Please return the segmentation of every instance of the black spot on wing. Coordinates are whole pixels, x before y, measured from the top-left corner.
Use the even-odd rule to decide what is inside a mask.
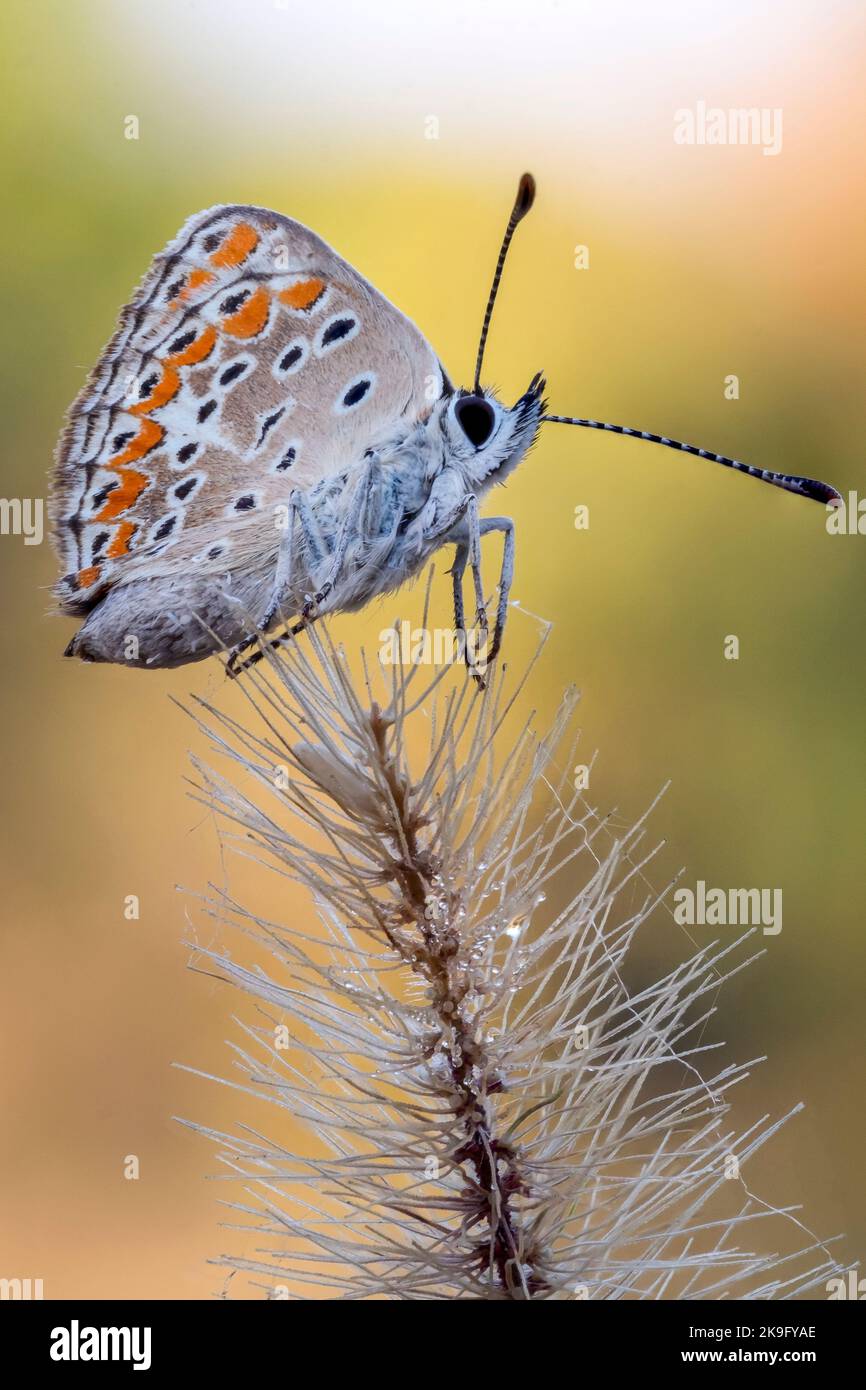
[[[194,329],[186,332],[173,341],[169,346],[169,354],[176,354],[182,352],[194,342],[198,332]]]
[[[261,446],[270,430],[278,423],[285,411],[285,407],[281,407],[276,411],[266,417],[262,423],[260,433],[256,445],[257,448]]]
[[[349,317],[334,320],[325,330],[321,339],[321,346],[326,347],[335,343],[346,337],[356,325],[356,319]]]
[[[119,482],[113,481],[104,485],[92,498],[92,507],[94,511],[98,510],[104,503],[110,494],[119,486]]]
[[[296,345],[287,351],[279,363],[279,369],[284,372],[289,371],[300,359],[303,353],[303,349]]]
[[[249,289],[244,289],[226,297],[219,306],[219,312],[224,315],[230,315],[235,313],[243,304],[248,298],[250,293]]]
[[[349,409],[354,407],[361,403],[369,391],[372,383],[369,379],[364,379],[354,384],[343,396],[342,404],[344,408]]]
[[[219,378],[220,384],[224,386],[229,384],[245,373],[250,365],[247,361],[240,361],[230,364],[221,374]]]

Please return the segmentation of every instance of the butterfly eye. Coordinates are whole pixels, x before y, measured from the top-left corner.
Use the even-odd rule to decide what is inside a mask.
[[[457,421],[469,441],[477,448],[483,447],[488,441],[493,433],[496,417],[492,406],[482,396],[466,396],[458,400],[454,408]]]

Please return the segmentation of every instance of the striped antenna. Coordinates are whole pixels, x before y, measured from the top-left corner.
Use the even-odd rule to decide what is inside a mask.
[[[529,211],[534,203],[536,187],[533,176],[526,172],[520,179],[515,200],[502,242],[485,313],[477,357],[474,386],[474,391],[477,395],[480,390],[480,378],[486,342],[493,310],[508,250],[516,227]]]
[[[604,431],[645,440],[712,461],[793,493],[827,505],[838,506],[842,503],[841,495],[834,487],[823,482],[795,475],[787,475],[757,468],[732,458],[663,436],[618,425],[586,419],[547,414],[541,417],[541,423],[560,423]]]

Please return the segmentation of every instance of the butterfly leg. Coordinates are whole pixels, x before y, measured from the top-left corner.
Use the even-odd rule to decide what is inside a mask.
[[[494,661],[500,650],[506,622],[508,605],[514,570],[515,537],[513,520],[506,517],[484,518],[480,525],[480,535],[498,531],[503,533],[503,555],[499,581],[499,593],[493,637],[486,661],[488,665]]]
[[[287,504],[287,523],[280,542],[273,586],[270,599],[259,625],[261,631],[267,631],[280,610],[280,597],[284,588],[292,576],[294,556],[294,538],[295,524],[298,507],[298,492],[292,491]]]
[[[280,609],[280,596],[285,585],[291,577],[294,551],[293,543],[297,508],[297,491],[292,491],[287,506],[287,523],[280,541],[274,580],[269,601],[258,624],[259,633],[266,632],[273,622]],[[230,651],[226,667],[229,676],[235,676],[261,659],[261,652],[249,660],[241,662],[240,657],[258,642],[258,636],[252,636],[239,643]]]
[[[327,598],[332,591],[345,562],[350,546],[363,531],[362,522],[368,504],[373,478],[373,463],[369,462],[362,469],[350,501],[333,550],[330,556],[330,564],[325,577],[316,593],[308,597],[303,608],[304,617],[310,617]]]
[[[479,521],[477,498],[472,494],[467,502],[466,517],[469,533],[469,563],[473,578],[476,607],[475,623],[486,633],[487,627],[487,612],[481,572],[481,552],[480,539],[483,529]]]
[[[437,481],[438,491],[434,488],[424,507],[412,523],[404,538],[406,549],[410,552],[433,541],[455,544],[455,557],[452,569],[455,623],[464,645],[464,658],[469,672],[480,687],[484,689],[484,681],[474,658],[473,645],[466,633],[462,589],[462,581],[467,565],[472,568],[476,606],[476,623],[485,635],[484,642],[486,646],[487,619],[480,565],[481,554],[477,496],[473,493],[457,494],[457,488],[462,480],[454,477],[452,470],[445,469]]]
[[[328,555],[327,545],[314,513],[302,491],[296,489],[291,496],[291,503],[298,520],[304,547],[307,574],[312,578]],[[317,595],[306,594],[301,619],[286,635],[294,635],[303,628],[306,623],[314,619]]]
[[[272,598],[261,625],[261,630],[266,630],[278,612],[280,595],[293,570],[295,521],[297,520],[304,548],[307,574],[312,578],[326,561],[330,561],[327,572],[316,593],[306,595],[301,618],[290,628],[269,643],[270,648],[277,648],[299,633],[318,616],[317,610],[332,591],[352,542],[357,536],[370,493],[373,467],[370,462],[360,476],[333,550],[329,552],[327,542],[304,493],[299,489],[292,493],[289,502],[289,523],[286,534],[282,539]],[[228,667],[229,675],[236,675],[260,661],[264,653],[260,650],[240,664],[236,659],[259,639],[252,638],[236,647],[231,655]]]
[[[462,582],[469,556],[468,546],[463,542],[458,542],[455,547],[455,558],[450,572],[452,576],[453,592],[454,620],[455,630],[462,638],[465,634],[465,615]]]
[[[241,655],[258,641],[258,636],[239,644],[233,649],[226,664],[227,674],[232,678],[236,678],[263,659],[265,650],[261,648],[243,661],[237,660]],[[267,644],[267,649],[276,649],[284,645],[292,638],[300,634],[308,625],[307,621],[299,620],[277,637],[270,640]]]
[[[478,670],[471,644],[466,631],[463,592],[463,579],[467,565],[471,565],[476,603],[476,624],[484,635],[482,644],[486,644],[487,621],[480,567],[480,537],[483,527],[479,522],[477,512],[477,500],[473,494],[464,499],[461,509],[467,522],[468,536],[455,538],[455,556],[451,571],[452,576],[455,631],[462,645],[467,668],[480,687],[484,689],[484,682]]]
[[[506,622],[510,591],[513,579],[515,546],[514,523],[509,517],[486,518],[478,523],[479,542],[482,535],[501,531],[504,538],[502,564],[498,586],[499,594],[493,636],[489,650],[484,654],[483,667],[489,666],[496,658],[500,650]],[[457,541],[452,569],[455,629],[463,642],[467,667],[483,689],[484,683],[479,674],[478,668],[483,663],[472,658],[466,638],[462,580],[472,549],[470,541]],[[480,571],[480,567],[472,569],[476,584],[476,599],[484,620],[478,624],[484,632],[487,626],[483,598],[479,599]],[[467,514],[471,520],[471,508],[467,506]]]
[[[299,489],[295,489],[290,495],[287,505],[288,514],[286,530],[281,538],[271,598],[259,624],[260,632],[266,632],[280,611],[280,601],[284,587],[291,579],[294,566],[294,553],[295,523],[299,523],[311,564],[315,566],[320,562],[325,552],[323,539],[312,513]],[[260,640],[257,635],[238,644],[231,652],[227,666],[228,675],[234,676],[258,663],[264,657],[262,648],[243,662],[238,659]],[[306,611],[301,619],[268,644],[271,649],[276,649],[303,630],[311,616]]]
[[[479,639],[473,651],[467,639],[465,650],[466,663],[470,673],[482,689],[486,686],[479,668],[484,669],[487,664],[487,658],[481,663],[478,658],[487,645],[488,625],[487,613],[481,568],[481,536],[489,527],[479,521],[477,499],[473,493],[468,500],[466,510],[466,519],[468,527],[468,562],[472,573],[476,608],[475,619],[475,628],[479,634]]]
[[[454,620],[455,633],[462,648],[467,670],[483,690],[484,682],[477,668],[471,644],[466,629],[462,581],[469,558],[469,545],[460,541],[456,547],[454,564],[451,569],[453,588]]]

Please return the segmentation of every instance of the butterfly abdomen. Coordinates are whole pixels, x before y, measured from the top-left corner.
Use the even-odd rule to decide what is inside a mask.
[[[222,647],[230,648],[249,632],[249,614],[260,610],[266,586],[254,575],[199,576],[189,572],[155,579],[145,577],[115,586],[92,611],[66,651],[87,661],[117,663],[150,669],[173,667],[202,659]]]

